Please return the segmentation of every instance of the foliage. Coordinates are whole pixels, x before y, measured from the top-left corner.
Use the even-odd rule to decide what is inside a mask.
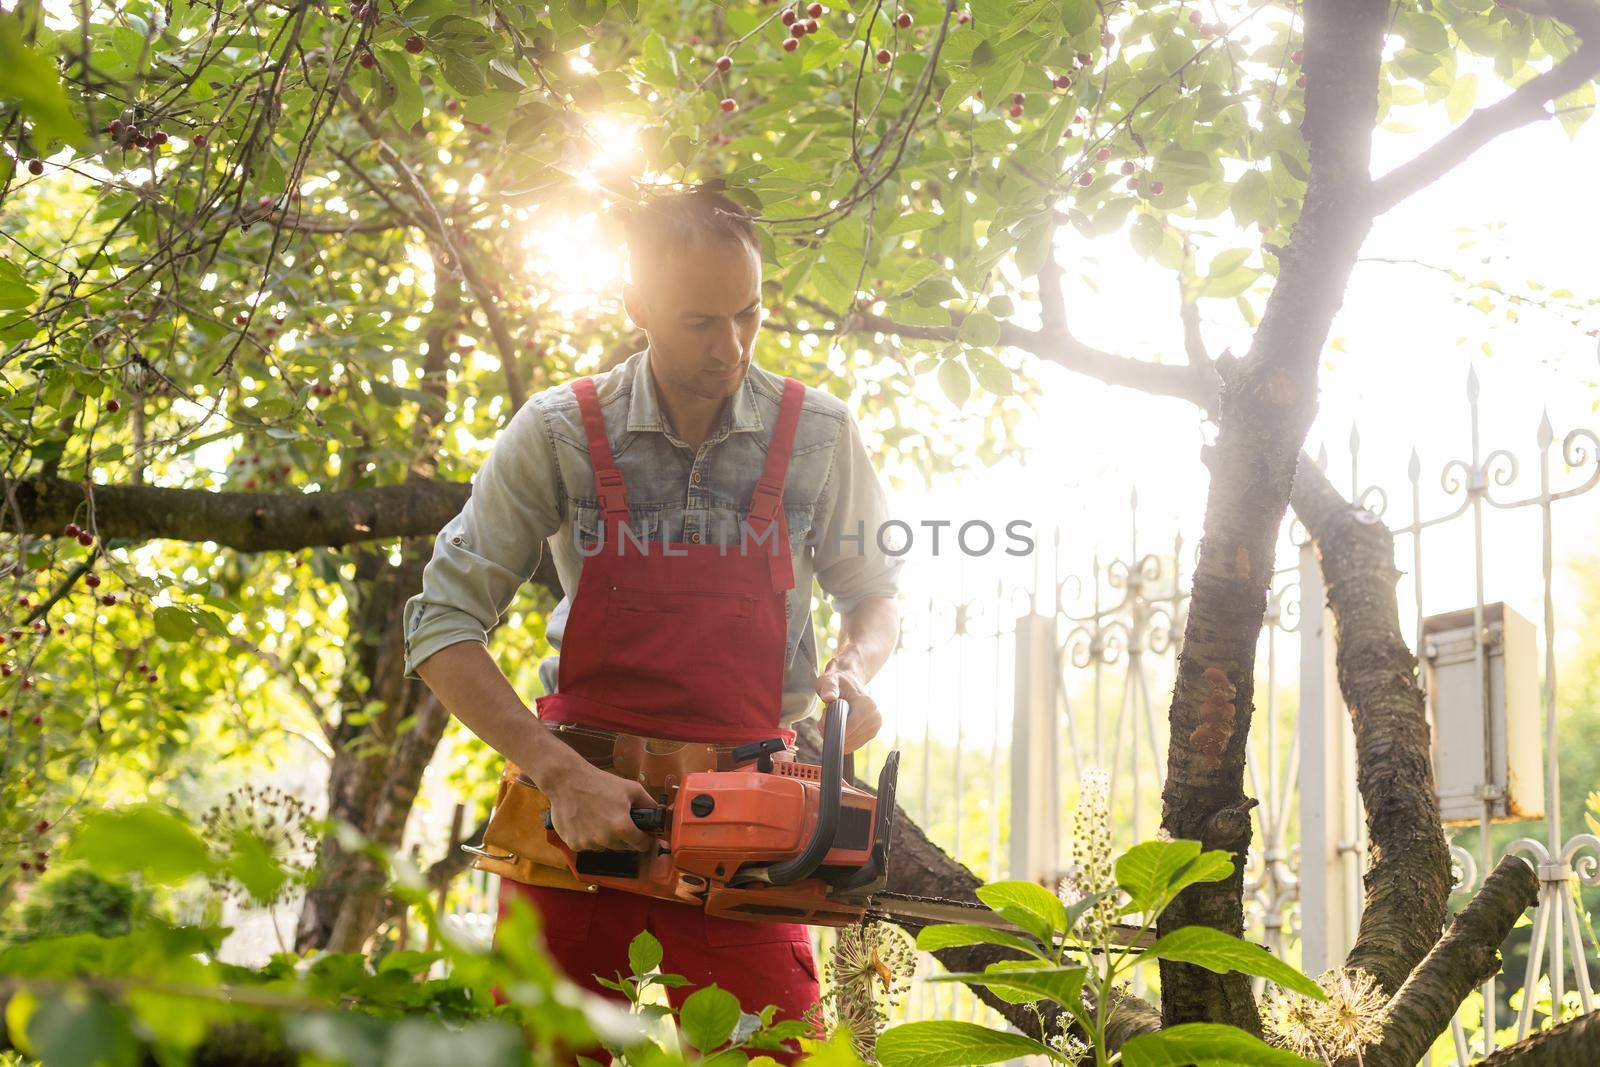
[[[564,979],[539,947],[538,914],[520,903],[507,917],[496,948],[484,952],[456,939],[438,923],[429,896],[402,860],[384,855],[397,878],[390,888],[415,908],[441,947],[434,951],[396,951],[374,961],[353,953],[276,954],[264,967],[247,968],[218,961],[223,927],[174,925],[145,909],[94,930],[34,930],[35,936],[0,950],[5,1031],[14,1046],[50,1067],[72,1064],[132,1065],[145,1052],[165,1062],[184,1062],[202,1046],[214,1062],[249,1055],[283,1063],[301,1055],[332,1064],[528,1064],[549,1062],[558,1050],[604,1045],[625,1065],[660,1067],[701,1062],[726,1066],[761,1061],[760,1052],[802,1035],[824,1064],[855,1064],[847,1043],[822,1041],[800,1020],[773,1022],[773,1008],[746,1014],[730,994],[713,986],[692,992],[679,1013],[641,1001],[646,989],[684,985],[682,976],[658,973],[662,946],[645,932],[630,947],[631,974],[604,984],[626,995],[631,1012],[585,992]],[[183,819],[157,808],[91,814],[72,847],[77,866],[42,882],[40,892],[61,898],[64,885],[110,887],[119,901],[136,899],[127,880],[177,883],[254,869],[262,859],[249,849],[217,857]],[[672,1015],[687,1047],[682,1052],[658,1042],[644,1024]],[[270,888],[252,877],[262,897]]]
[[[1241,1029],[1211,1024],[1188,1024],[1134,1037],[1113,1051],[1107,1038],[1127,992],[1120,983],[1141,964],[1162,959],[1190,963],[1219,973],[1238,972],[1264,978],[1314,1004],[1330,999],[1319,985],[1259,946],[1207,927],[1184,927],[1146,943],[1161,913],[1186,886],[1226,879],[1235,869],[1228,853],[1185,840],[1156,840],[1134,845],[1112,863],[1107,794],[1103,780],[1089,776],[1080,802],[1074,835],[1074,891],[1068,900],[1031,882],[997,881],[978,888],[979,899],[992,911],[1022,931],[1015,933],[975,924],[930,925],[918,934],[918,948],[930,950],[989,943],[1014,950],[1015,957],[989,964],[983,971],[954,973],[931,978],[984,987],[1009,1002],[1036,1005],[1043,1031],[1049,1031],[1041,1004],[1062,1009],[1076,1033],[1059,1032],[1047,1041],[950,1019],[908,1023],[887,1030],[878,1041],[877,1056],[884,1067],[938,1067],[997,1062],[1025,1055],[1045,1056],[1055,1063],[1076,1064],[1089,1054],[1097,1067],[1186,1063],[1303,1064],[1310,1062],[1293,1052],[1270,1046]]]
[[[14,943],[79,934],[113,937],[127,934],[138,919],[150,910],[151,894],[105,878],[86,867],[69,866],[56,869],[35,883],[24,905],[20,907],[15,928],[9,931],[4,940]]]

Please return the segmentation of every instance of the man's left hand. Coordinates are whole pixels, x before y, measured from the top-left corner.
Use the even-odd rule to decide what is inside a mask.
[[[848,703],[849,709],[844,741],[845,753],[855,751],[876,736],[882,725],[882,719],[875,702],[866,692],[865,681],[857,667],[845,657],[835,657],[827,663],[816,682],[816,692],[825,702],[843,698]],[[823,723],[827,724],[825,709]]]

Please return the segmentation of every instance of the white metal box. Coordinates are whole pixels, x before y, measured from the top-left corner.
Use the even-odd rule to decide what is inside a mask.
[[[1475,647],[1473,610],[1469,609],[1424,618],[1423,657],[1433,732],[1433,763],[1442,819],[1447,825],[1477,822],[1487,810],[1493,822],[1539,819],[1544,816],[1543,753],[1536,631],[1534,625],[1501,602],[1484,605],[1484,670],[1487,674],[1487,701]]]

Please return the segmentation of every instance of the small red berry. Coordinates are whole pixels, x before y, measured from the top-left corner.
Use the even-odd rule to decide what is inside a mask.
[[[257,480],[253,477],[246,479],[244,485],[247,490],[253,490],[257,488]]]
[[[114,398],[106,400],[105,407],[106,411],[112,414],[117,413],[120,409],[120,402]]]
[[[146,678],[148,682],[153,683],[157,682],[159,679],[158,673],[152,671],[146,674]]]
[[[896,25],[901,28],[909,28],[912,24],[913,20],[911,15],[906,12],[901,12],[896,18]]]
[[[806,20],[804,24],[807,34],[814,34],[818,31],[819,25],[817,20],[813,18]]]
[[[64,528],[65,535],[69,537],[76,537],[79,532],[81,532],[81,528],[74,522],[68,522]]]
[[[1291,53],[1290,59],[1293,63],[1298,64],[1302,62],[1303,54],[1302,50],[1298,49]]]
[[[820,3],[815,2],[808,5],[807,9],[807,14],[812,18],[820,18],[824,13],[824,6]]]
[[[372,69],[375,65],[376,61],[374,55],[369,51],[363,51],[358,58],[359,65],[365,69]]]
[[[719,71],[726,72],[730,70],[733,64],[731,57],[727,55],[722,55],[715,62],[715,66]]]
[[[1111,151],[1106,148],[1100,148],[1096,154],[1096,159],[1101,162],[1109,161],[1111,157]]]
[[[807,32],[805,23],[802,21],[800,22],[794,22],[790,27],[790,33],[792,37],[797,39],[804,36]]]
[[[207,141],[205,134],[201,133],[196,133],[191,140],[193,145],[197,147],[203,147],[206,145]]]
[[[971,21],[970,13],[963,11],[957,14],[958,25],[968,25]]]
[[[699,34],[691,34],[687,40],[691,47],[697,46],[701,43],[702,39]]]
[[[736,110],[738,106],[737,101],[731,98],[725,98],[720,101],[719,106],[723,112],[730,113]]]
[[[149,663],[146,661],[140,661],[137,667],[138,670],[142,672],[147,672],[151,670]]]
[[[44,167],[40,159],[34,158],[29,161],[27,166],[30,173],[37,176],[43,173]]]
[[[1136,177],[1128,178],[1127,188],[1131,190],[1137,190],[1140,185],[1140,180]]]
[[[106,605],[114,605],[117,601],[115,594],[108,593],[101,596],[101,602]]]
[[[1088,66],[1093,62],[1092,57],[1088,53],[1078,52],[1075,57],[1080,66]]]
[[[1092,184],[1095,176],[1089,172],[1084,172],[1078,179],[1078,185],[1087,187]]]
[[[8,719],[10,716],[10,710],[7,708],[0,707],[0,720]]]
[[[787,52],[793,52],[798,48],[799,40],[793,37],[787,37],[782,43],[783,50]]]
[[[1121,164],[1121,173],[1125,175],[1132,175],[1135,171],[1135,166],[1130,160]]]
[[[158,131],[152,135],[151,140],[153,145],[164,145],[168,143],[169,137],[165,131]]]
[[[1307,78],[1305,74],[1301,74],[1296,77],[1295,86],[1298,88],[1305,88],[1307,83]]]
[[[407,37],[404,43],[406,51],[412,54],[420,54],[426,49],[426,40],[420,35],[413,34]]]
[[[87,532],[83,532],[78,535],[78,540],[81,546],[87,547],[92,545],[94,540],[93,535]]]
[[[48,821],[44,820],[39,820],[34,827],[36,833],[43,833],[49,829],[50,825]]]
[[[1060,74],[1055,77],[1053,83],[1056,88],[1063,90],[1070,88],[1072,84],[1072,80],[1070,76],[1065,74]]]
[[[1012,99],[1012,104],[1022,105],[1025,101],[1025,95],[1020,92],[1014,92]]]
[[[249,320],[249,316],[243,312],[238,312],[234,318],[234,323],[241,326],[246,325]]]
[[[892,59],[892,54],[887,48],[881,48],[876,52],[875,57],[879,64],[888,64]]]
[[[1014,103],[1015,104],[1010,105],[1009,114],[1014,118],[1018,118],[1022,115],[1024,110],[1023,105]]]
[[[1109,48],[1115,43],[1115,37],[1108,31],[1101,33],[1100,42],[1103,47]]]
[[[1150,191],[1152,195],[1160,195],[1164,190],[1164,183],[1158,180],[1159,181],[1152,181],[1150,185]]]
[[[20,867],[23,872],[29,872],[32,868],[32,864],[28,861],[21,861]]]
[[[1197,10],[1193,10],[1188,14],[1188,19],[1191,24],[1200,25],[1203,21],[1203,16],[1201,12]]]
[[[106,129],[113,137],[119,136],[123,129],[123,124],[120,119],[113,119],[108,122]]]
[[[797,13],[791,8],[783,11],[780,17],[782,24],[786,26],[791,26],[797,21],[798,17]]]

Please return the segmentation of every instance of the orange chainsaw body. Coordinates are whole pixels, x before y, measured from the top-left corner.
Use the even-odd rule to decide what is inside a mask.
[[[758,921],[844,926],[860,921],[870,895],[884,886],[899,753],[891,753],[880,774],[877,795],[846,782],[836,726],[825,739],[824,763],[833,760],[837,769],[831,775],[818,765],[772,760],[766,752],[747,767],[685,774],[661,809],[635,809],[635,822],[653,835],[654,852],[610,851],[572,853],[552,828],[545,831],[549,841],[561,852],[572,874],[585,883],[703,906],[709,914]]]

